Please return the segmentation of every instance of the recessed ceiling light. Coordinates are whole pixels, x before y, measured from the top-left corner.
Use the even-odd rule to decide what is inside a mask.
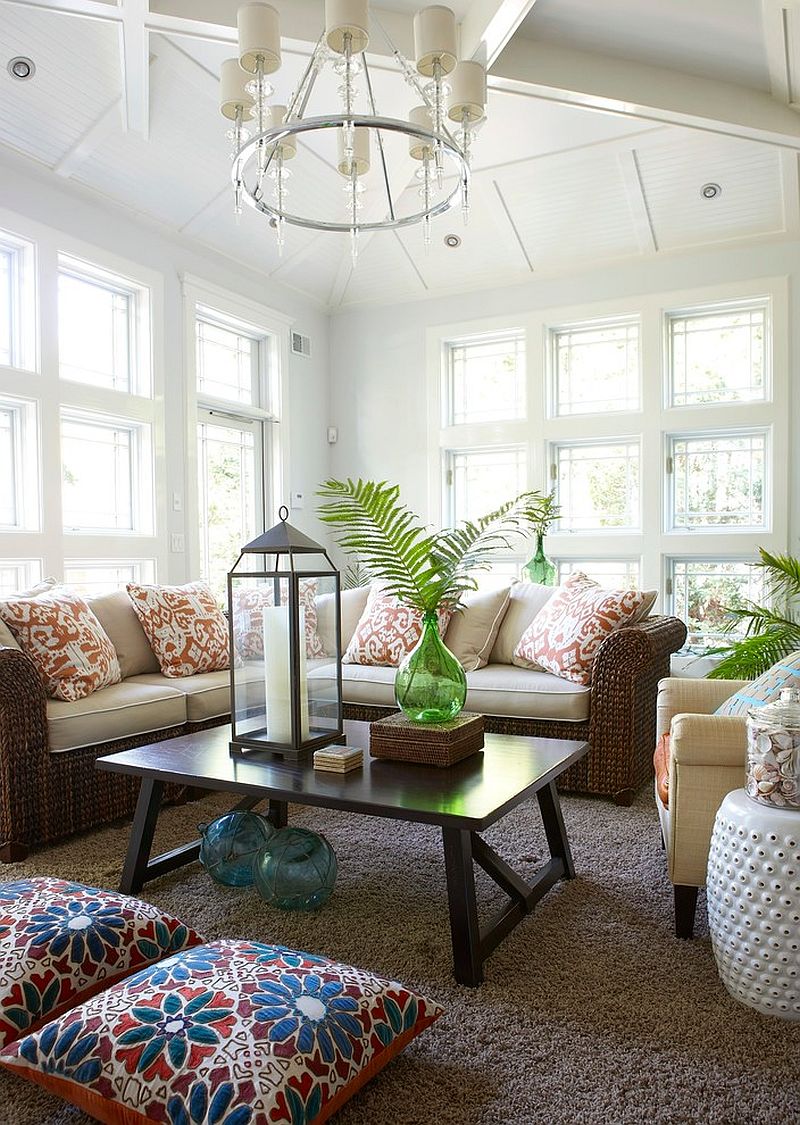
[[[16,56],[9,61],[7,68],[10,75],[16,80],[23,81],[31,79],[35,75],[36,67],[32,59],[25,56]]]
[[[452,249],[460,246],[462,242],[461,237],[455,234],[449,234],[444,236],[444,242],[447,247]]]
[[[702,186],[700,193],[704,199],[712,199],[716,198],[721,194],[722,190],[721,186],[718,183],[710,182]]]

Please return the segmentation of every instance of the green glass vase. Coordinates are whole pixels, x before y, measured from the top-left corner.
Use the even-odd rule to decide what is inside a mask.
[[[549,586],[557,585],[557,575],[556,568],[552,561],[546,557],[543,544],[544,538],[544,533],[537,533],[536,540],[536,549],[534,555],[523,568],[523,572],[528,581],[539,584]]]
[[[436,611],[424,613],[422,637],[400,665],[395,678],[395,698],[398,705],[411,721],[422,723],[444,723],[453,719],[463,710],[467,690],[466,675],[458,660],[447,648],[441,639]]]

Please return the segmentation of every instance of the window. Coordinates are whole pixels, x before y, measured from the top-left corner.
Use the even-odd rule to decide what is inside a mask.
[[[7,531],[36,530],[39,522],[37,413],[35,403],[10,397],[0,397],[0,529]]]
[[[474,519],[490,513],[502,504],[525,491],[527,475],[527,456],[524,446],[486,449],[450,451],[448,455],[447,479],[452,500],[451,520],[455,523],[465,519]]]
[[[639,342],[639,321],[629,320],[613,324],[601,323],[560,328],[552,331],[552,348],[554,375],[553,413],[558,416],[588,414],[613,411],[634,411],[640,409]]]
[[[763,528],[765,524],[765,486],[767,435],[763,432],[743,433],[710,433],[691,436],[672,436],[667,470],[672,474],[672,528]]]
[[[640,585],[640,561],[636,559],[558,559],[557,566],[559,583],[563,583],[570,575],[582,572],[606,589],[638,589]]]
[[[667,316],[671,396],[671,406],[689,406],[728,402],[764,401],[767,396],[767,353],[768,303],[764,300],[683,313],[672,313]]]
[[[64,582],[85,596],[95,596],[112,592],[124,587],[129,582],[152,583],[155,579],[155,562],[151,558],[142,560],[66,560],[64,564]]]
[[[61,258],[58,282],[58,322],[59,370],[62,378],[126,393],[146,393],[146,373],[138,369],[137,326],[137,306],[144,303],[137,291],[111,275],[65,258]]]
[[[203,309],[196,319],[196,353],[198,395],[252,405],[260,405],[260,341],[257,335],[246,332],[243,327],[214,318],[212,311]]]
[[[41,559],[0,559],[0,598],[32,587],[41,580],[42,574]]]
[[[0,244],[0,364],[10,366],[12,362],[12,352],[15,318],[15,302],[14,298],[15,288],[15,255],[11,249]]]
[[[730,635],[726,629],[732,622],[726,611],[731,608],[741,608],[746,601],[761,601],[763,594],[762,576],[759,568],[749,561],[738,560],[671,559],[667,591],[672,594],[673,613],[686,622],[688,630],[687,645],[708,646],[725,642]],[[734,635],[742,630],[733,629]]]
[[[254,537],[263,526],[263,499],[259,485],[258,468],[261,464],[260,426],[256,423],[207,421],[198,424],[198,452],[202,573],[222,603],[227,601],[226,576],[236,560],[243,545]]]
[[[61,427],[63,523],[65,531],[102,533],[115,532],[148,532],[151,524],[152,490],[149,468],[149,427],[100,415],[62,410]]]
[[[559,530],[577,531],[615,529],[636,529],[640,524],[639,480],[640,476],[640,446],[638,440],[621,439],[606,443],[564,443],[553,446],[554,462],[551,471],[557,486],[557,500],[561,507]]]
[[[0,366],[34,369],[35,335],[34,310],[35,298],[33,279],[34,248],[32,244],[7,232],[0,231]]]
[[[525,417],[525,347],[524,334],[518,331],[489,336],[482,336],[449,342],[446,346],[447,362],[447,386],[446,401],[447,424],[454,425],[491,422]]]

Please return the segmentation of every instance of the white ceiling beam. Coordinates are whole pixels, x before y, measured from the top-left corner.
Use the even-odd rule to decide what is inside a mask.
[[[800,234],[800,154],[790,150],[784,150],[781,154],[781,177],[784,217],[785,230],[796,237]]]
[[[537,0],[474,0],[469,7],[460,27],[460,46],[461,58],[477,60],[487,67],[492,66],[535,4]]]
[[[20,7],[51,11],[57,13],[95,19],[117,22],[120,18],[120,11],[115,1],[106,2],[102,0],[3,0],[3,3]]]
[[[65,178],[73,175],[78,169],[103,143],[107,139],[119,131],[122,125],[122,97],[120,96],[102,113],[78,140],[62,156],[52,169],[55,173]]]
[[[146,0],[122,0],[120,28],[120,53],[123,83],[123,122],[125,130],[137,133],[147,140],[149,136],[149,33],[144,25],[148,9]]]
[[[800,116],[763,92],[626,60],[623,66],[619,60],[593,53],[517,39],[511,42],[495,66],[490,78],[490,88],[513,92],[557,103],[619,115],[686,127],[800,149]]]
[[[762,18],[772,96],[800,111],[800,3],[796,0],[762,0]]]
[[[635,149],[629,149],[618,154],[618,161],[625,187],[630,213],[640,250],[649,254],[658,252],[658,244],[649,209]]]

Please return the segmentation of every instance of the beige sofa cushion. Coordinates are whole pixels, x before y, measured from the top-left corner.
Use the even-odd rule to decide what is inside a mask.
[[[579,722],[588,719],[591,694],[590,689],[564,680],[547,673],[501,665],[491,665],[467,674],[468,690],[465,709],[488,715],[563,720]],[[388,707],[395,707],[394,690],[395,668],[346,664],[342,669],[344,702],[349,703]]]
[[[123,680],[135,676],[159,671],[159,662],[151,648],[126,591],[121,590],[89,599],[88,604],[110,639],[116,651]]]
[[[556,591],[557,587],[550,587],[528,582],[518,582],[511,586],[509,604],[499,629],[497,637],[489,657],[489,664],[512,664],[515,650],[522,636],[532,621]]]
[[[192,724],[230,714],[230,671],[216,671],[178,678],[165,677],[160,673],[135,676],[130,683],[159,687],[168,687],[180,693],[185,700],[186,720]]]
[[[127,681],[103,688],[76,702],[47,701],[47,715],[51,752],[60,752],[183,725],[186,721],[186,706],[184,696],[173,688]]]
[[[342,654],[346,650],[366,606],[370,588],[369,585],[341,591],[341,632]],[[316,600],[318,614],[317,623],[317,632],[326,654],[333,655],[335,641],[334,632],[333,594],[321,594]]]
[[[484,667],[487,663],[509,603],[511,587],[502,587],[496,590],[473,592],[465,596],[463,607],[454,613],[444,638],[445,644],[456,657],[467,672]]]
[[[20,647],[16,640],[11,632],[2,620],[0,620],[0,647],[5,647],[19,649]]]

